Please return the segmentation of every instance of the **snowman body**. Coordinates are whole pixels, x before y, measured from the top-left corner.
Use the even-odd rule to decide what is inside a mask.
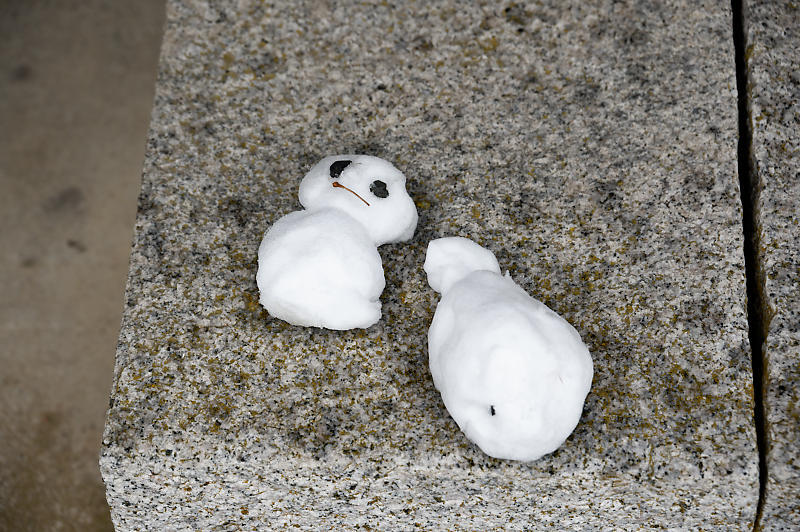
[[[295,325],[314,326],[343,330],[372,325],[381,317],[380,295],[385,285],[381,259],[376,247],[369,240],[363,227],[351,217],[339,209],[321,209],[313,211],[295,211],[277,221],[264,237],[259,249],[259,285],[261,289],[261,304],[273,315]]]
[[[431,286],[442,294],[429,331],[429,363],[435,386],[440,392],[446,408],[466,436],[491,457],[518,460],[534,460],[557,449],[576,427],[591,384],[593,370],[591,356],[576,330],[565,320],[542,303],[532,298],[507,275],[503,277],[494,255],[466,238],[453,237],[431,241],[424,266]]]
[[[264,235],[258,253],[259,266],[256,278],[260,293],[260,302],[271,315],[295,325],[320,327],[339,330],[368,327],[378,321],[381,315],[380,295],[385,285],[381,259],[376,247],[384,243],[408,240],[413,236],[417,221],[416,208],[405,190],[405,176],[389,163],[376,157],[360,155],[342,155],[325,158],[312,168],[301,182],[299,197],[304,210],[292,212],[278,220]]]

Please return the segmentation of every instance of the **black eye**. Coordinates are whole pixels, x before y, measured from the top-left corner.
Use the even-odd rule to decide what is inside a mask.
[[[496,415],[496,411],[494,407],[494,405],[490,405],[490,412],[491,416],[495,416]]]
[[[387,189],[387,186],[385,182],[378,180],[376,180],[371,183],[370,188],[370,192],[379,198],[384,198],[388,197],[389,193]]]
[[[330,177],[334,179],[338,178],[342,172],[352,161],[350,160],[339,160],[331,164],[329,170]]]

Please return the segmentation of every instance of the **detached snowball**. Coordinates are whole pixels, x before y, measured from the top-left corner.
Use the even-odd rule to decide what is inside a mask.
[[[429,330],[429,363],[434,382],[449,412],[466,436],[487,454],[496,458],[529,461],[554,451],[566,440],[578,423],[585,398],[591,386],[593,367],[591,356],[576,330],[564,319],[516,285],[509,275],[501,276],[493,254],[468,239],[452,237],[435,240],[429,244],[424,267],[430,286],[443,294]]]
[[[265,233],[258,252],[259,266],[256,279],[260,292],[260,302],[270,314],[295,325],[312,326],[341,330],[369,327],[379,320],[381,313],[379,297],[385,285],[381,259],[376,247],[384,243],[406,241],[412,237],[417,225],[417,209],[405,189],[405,176],[391,164],[376,157],[361,155],[340,155],[326,158],[312,168],[302,181],[300,187],[300,200],[306,210],[293,212],[281,218]]]

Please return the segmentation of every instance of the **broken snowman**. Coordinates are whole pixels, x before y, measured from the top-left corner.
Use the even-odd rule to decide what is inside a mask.
[[[576,330],[564,319],[542,303],[532,298],[507,275],[501,275],[499,265],[493,253],[466,238],[450,237],[430,241],[424,266],[430,286],[442,295],[429,330],[428,342],[430,371],[447,409],[462,431],[487,454],[496,458],[529,461],[555,451],[576,428],[592,381],[593,364],[590,354]]]
[[[381,315],[380,295],[385,285],[382,263],[377,247],[383,244],[406,241],[412,237],[416,228],[418,216],[415,205],[405,189],[406,177],[390,163],[377,157],[362,155],[338,155],[324,158],[310,170],[300,183],[299,198],[304,210],[292,212],[279,219],[265,234],[259,248],[257,280],[261,303],[271,315],[295,325],[320,327],[339,330],[369,327],[378,321]]]

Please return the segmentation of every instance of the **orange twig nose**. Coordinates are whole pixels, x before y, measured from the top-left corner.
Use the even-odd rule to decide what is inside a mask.
[[[358,194],[352,190],[338,182],[334,181],[331,185],[335,188],[342,188],[350,192],[360,199],[362,201],[368,206],[370,206],[371,205]]]

